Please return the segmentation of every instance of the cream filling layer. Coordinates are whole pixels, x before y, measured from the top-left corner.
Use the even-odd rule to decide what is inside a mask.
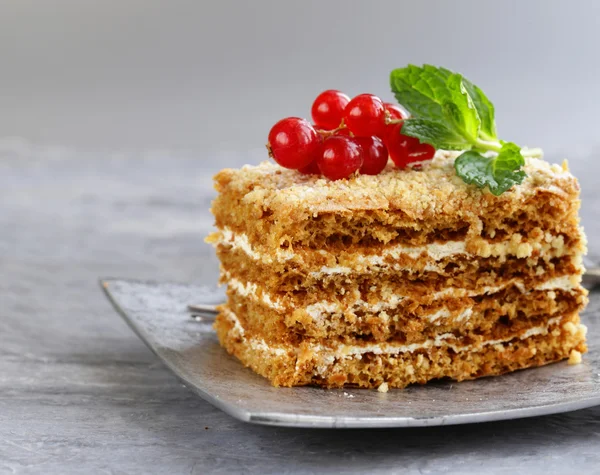
[[[470,351],[471,352],[478,351],[488,346],[501,345],[517,339],[524,340],[533,336],[548,334],[551,327],[559,323],[562,317],[554,317],[548,320],[546,324],[530,328],[519,336],[503,339],[489,340],[469,345],[456,345],[458,338],[452,333],[442,334],[420,343],[406,344],[396,344],[386,343],[362,345],[363,346],[340,344],[334,347],[326,347],[320,344],[312,344],[304,345],[300,348],[290,348],[267,344],[262,338],[248,338],[237,316],[229,310],[225,310],[224,314],[233,324],[233,331],[236,337],[244,339],[252,349],[278,356],[288,355],[292,350],[296,355],[307,350],[316,353],[322,361],[328,365],[332,364],[337,359],[360,357],[364,354],[369,353],[380,355],[394,355],[402,353],[412,353],[417,350],[436,348],[449,348],[456,352]],[[564,324],[565,330],[574,335],[580,332],[582,339],[588,330],[584,324],[574,325],[571,321]]]
[[[551,253],[553,257],[560,257],[565,254],[564,237],[546,233],[543,240],[530,243],[522,242],[522,236],[516,232],[509,240],[496,243],[491,243],[484,239],[471,239],[477,253],[467,252],[466,241],[450,241],[440,244],[436,243],[420,246],[410,246],[396,245],[384,248],[380,255],[363,255],[353,256],[354,264],[361,267],[385,267],[401,271],[402,267],[387,262],[388,258],[397,259],[404,255],[415,260],[424,254],[435,262],[451,256],[463,255],[504,258],[508,256],[515,256],[519,258],[529,258],[535,250],[544,253]],[[274,260],[271,256],[256,249],[251,243],[247,235],[243,233],[236,233],[226,227],[220,230],[221,236],[213,245],[223,245],[242,251],[252,259],[267,264],[275,262],[285,262],[293,259],[298,256],[293,250],[277,249]],[[319,277],[324,275],[345,274],[355,272],[356,268],[340,265],[335,266],[324,266],[318,271],[312,272],[310,276]],[[432,271],[440,270],[434,265],[428,264],[425,270]],[[328,255],[327,251],[314,251]]]
[[[262,293],[259,298],[257,283],[244,283],[237,279],[225,274],[228,284],[238,295],[262,301],[268,307],[281,311],[287,308],[285,304],[276,298],[271,298],[267,293]],[[432,294],[433,300],[448,297],[455,298],[472,297],[496,293],[512,285],[516,285],[523,294],[528,291],[521,281],[514,279],[501,286],[491,286],[485,287],[479,292],[474,294],[464,289],[449,288]],[[547,281],[529,290],[558,290],[568,292],[580,287],[581,276],[576,274],[557,277]],[[361,299],[357,299],[350,305],[350,309],[363,310],[369,313],[376,313],[397,308],[406,297],[402,296],[392,295],[389,300],[371,304]],[[324,320],[330,313],[344,313],[344,307],[336,302],[321,301],[307,306],[305,311],[315,320]],[[447,318],[451,315],[448,310],[444,309],[426,316],[431,322],[443,318]],[[461,320],[468,318],[472,315],[472,309],[466,309],[456,318]]]
[[[249,283],[251,282],[244,283],[237,279],[227,276],[227,285],[235,291],[239,295],[248,298],[258,299],[258,287],[256,283]],[[278,310],[284,310],[285,306],[278,301],[272,299],[267,293],[262,293],[261,300],[264,304],[271,308]]]

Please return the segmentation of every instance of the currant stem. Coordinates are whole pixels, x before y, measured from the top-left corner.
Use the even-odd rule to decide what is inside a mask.
[[[327,138],[332,136],[336,134],[338,132],[348,127],[345,125],[343,119],[340,125],[340,126],[335,129],[331,130],[326,130],[318,129],[317,131],[323,138]]]
[[[386,119],[385,121],[386,125],[393,124],[397,124],[402,123],[407,119],[394,119],[388,118],[386,115]]]
[[[265,145],[268,152],[268,156],[271,158],[275,158],[273,156],[273,152],[270,144],[268,143]]]

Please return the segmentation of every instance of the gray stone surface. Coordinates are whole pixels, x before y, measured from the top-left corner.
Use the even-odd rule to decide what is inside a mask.
[[[123,153],[91,154],[59,149],[38,149],[19,142],[0,144],[0,473],[307,473],[311,472],[404,473],[593,473],[600,465],[600,407],[565,414],[512,421],[437,428],[334,431],[253,426],[236,421],[189,392],[169,373],[122,321],[98,288],[97,277],[104,276],[213,283],[218,263],[200,237],[209,230],[210,174],[223,166],[256,161],[258,155],[199,158],[156,153],[141,155]],[[599,167],[591,150],[574,157],[570,165],[582,181],[584,203],[583,214],[593,256],[600,253],[595,239],[600,236],[598,180]]]

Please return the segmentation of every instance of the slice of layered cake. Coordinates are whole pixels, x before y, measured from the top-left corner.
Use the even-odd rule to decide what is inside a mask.
[[[580,323],[579,312],[586,303],[586,291],[580,286],[585,240],[578,222],[578,182],[566,169],[537,159],[527,159],[524,182],[498,197],[463,183],[454,170],[455,153],[440,152],[419,170],[400,170],[390,165],[378,176],[359,175],[347,180],[333,181],[268,164],[223,170],[216,177],[217,198],[212,208],[218,229],[209,239],[215,245],[222,264],[221,281],[227,285],[228,302],[222,308],[215,325],[221,344],[247,366],[279,386],[304,385],[378,387],[399,387],[445,377],[462,380],[492,375],[580,356],[585,350],[585,327]]]
[[[212,207],[218,231],[209,237],[221,261],[221,282],[227,284],[228,303],[221,307],[215,326],[221,344],[247,366],[279,386],[303,385],[376,387],[382,390],[442,378],[461,380],[493,375],[567,359],[576,364],[585,350],[585,328],[578,317],[586,302],[586,291],[580,286],[586,241],[579,223],[579,186],[565,166],[551,165],[540,159],[541,150],[523,148],[498,138],[492,103],[479,88],[458,73],[428,65],[399,68],[391,73],[391,87],[402,108],[367,93],[352,98],[332,89],[319,94],[312,107],[313,124],[293,116],[280,121],[270,130],[267,149],[278,165],[267,163],[222,171],[215,177],[218,196]]]

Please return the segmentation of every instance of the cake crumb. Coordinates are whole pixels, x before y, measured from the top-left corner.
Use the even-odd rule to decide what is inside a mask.
[[[387,393],[389,389],[388,383],[387,382],[383,382],[378,388],[377,391],[381,393]]]
[[[350,398],[354,398],[355,396],[346,392],[343,393],[345,397]]]
[[[576,335],[578,329],[576,325],[574,325],[570,320],[563,325],[563,329],[568,332],[572,335]]]
[[[573,365],[580,364],[582,361],[582,353],[576,350],[571,350],[568,362],[569,365]]]

